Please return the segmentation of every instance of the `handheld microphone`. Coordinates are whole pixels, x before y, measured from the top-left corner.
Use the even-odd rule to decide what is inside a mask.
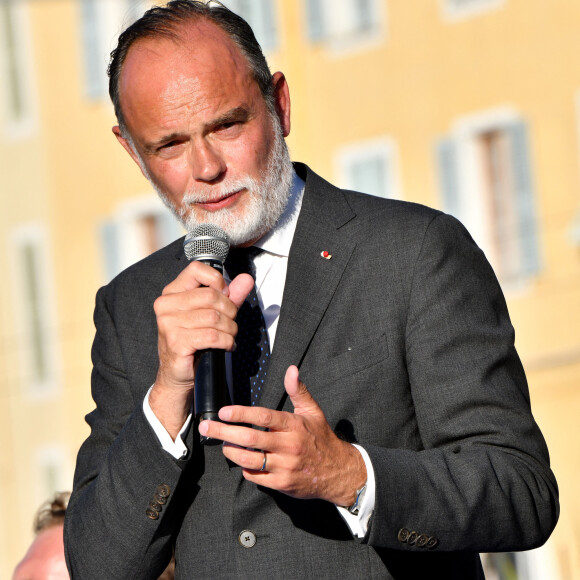
[[[205,349],[201,353],[195,376],[194,395],[194,410],[195,416],[199,421],[206,420],[219,420],[218,413],[220,408],[230,403],[226,377],[225,351],[220,349]],[[209,265],[223,273],[223,265],[229,251],[230,244],[227,234],[220,228],[212,224],[200,224],[192,229],[187,235],[184,241],[184,249],[187,259],[191,261],[200,261]],[[201,443],[207,445],[221,444],[221,441],[206,437],[201,437]]]

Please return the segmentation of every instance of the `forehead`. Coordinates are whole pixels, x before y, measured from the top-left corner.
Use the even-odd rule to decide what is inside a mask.
[[[172,102],[188,95],[192,98],[209,100],[222,99],[229,95],[259,91],[257,84],[253,78],[246,58],[239,48],[221,28],[205,19],[176,28],[177,38],[157,37],[140,39],[130,48],[122,68],[119,84],[119,93],[124,115],[128,117],[132,108],[150,106],[159,101],[170,107]]]

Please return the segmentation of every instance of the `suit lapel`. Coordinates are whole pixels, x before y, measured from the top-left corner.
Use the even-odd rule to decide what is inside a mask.
[[[306,186],[302,206],[289,256],[288,267],[275,343],[264,390],[258,405],[275,409],[284,399],[285,392],[283,382],[286,370],[290,364],[300,365],[311,341],[324,315],[356,245],[352,239],[341,232],[341,227],[356,217],[341,190],[334,187],[300,164],[295,165],[299,174],[306,170]],[[329,260],[320,255],[325,251],[329,252]]]

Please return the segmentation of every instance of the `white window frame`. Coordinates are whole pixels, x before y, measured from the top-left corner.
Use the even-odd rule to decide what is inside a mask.
[[[495,224],[491,223],[489,214],[486,207],[487,199],[487,192],[484,188],[486,181],[483,174],[484,169],[481,164],[479,154],[479,141],[481,135],[489,132],[506,130],[515,124],[522,122],[522,116],[514,107],[507,105],[459,118],[453,125],[452,130],[449,136],[454,143],[457,157],[457,182],[459,193],[459,207],[456,215],[466,227],[476,242],[488,256],[492,255]],[[526,288],[529,280],[529,276],[520,276],[516,279],[502,280],[503,289],[513,292]],[[537,225],[539,231],[539,219]]]
[[[22,112],[20,116],[13,117],[10,110],[10,97],[7,93],[10,89],[7,82],[0,84],[4,88],[0,92],[0,118],[5,137],[10,140],[20,140],[30,137],[35,131],[37,127],[36,90],[34,79],[33,45],[30,28],[29,9],[28,3],[24,0],[1,0],[7,3],[16,33],[14,37],[17,72],[18,91],[20,95]],[[0,78],[5,79],[9,78],[8,65],[4,44],[0,44]],[[0,31],[4,26],[4,22],[0,22]],[[4,17],[4,12],[0,12],[0,18]]]
[[[279,46],[280,27],[278,21],[278,9],[276,0],[246,0],[246,6],[251,7],[248,13],[244,9],[244,5],[243,0],[223,0],[224,5],[247,21],[252,28],[258,42],[264,52],[270,52],[276,50]],[[264,34],[264,29],[267,24],[265,6],[266,2],[270,6],[270,10],[272,15],[272,20],[271,24],[273,32],[271,37]]]
[[[34,399],[53,398],[60,390],[60,364],[58,342],[56,303],[49,236],[47,228],[42,223],[31,223],[16,227],[10,234],[12,282],[15,310],[16,342],[18,346],[20,373],[27,395]],[[35,363],[31,314],[26,299],[28,292],[26,285],[27,275],[21,254],[22,248],[27,245],[34,245],[37,285],[37,290],[42,348],[44,355],[45,375],[43,380],[33,376],[30,370]]]
[[[484,179],[478,156],[478,139],[484,133],[495,130],[500,130],[522,119],[515,109],[507,106],[458,119],[454,125],[451,135],[457,146],[459,188],[462,193],[460,201],[465,202],[465,197],[469,196],[469,203],[465,203],[461,203],[461,218],[475,240],[485,250],[491,247],[491,241],[493,226],[486,218],[486,193],[483,189]]]
[[[138,197],[125,200],[118,204],[109,222],[115,229],[117,252],[117,267],[108,276],[116,275],[131,265],[147,256],[146,246],[142,229],[139,222],[145,218],[153,216],[166,217],[170,210],[164,206],[156,194],[150,193]],[[174,240],[185,234],[185,231],[174,216],[170,216],[175,222],[175,235]],[[104,259],[103,271],[109,271]]]
[[[127,2],[120,0],[88,0],[93,2],[96,14],[93,24],[95,28],[97,54],[87,54],[88,47],[86,43],[85,24],[83,13],[83,0],[79,0],[79,19],[80,23],[79,30],[82,48],[81,55],[83,71],[83,80],[84,92],[87,98],[93,100],[106,100],[108,96],[108,82],[107,69],[111,51],[116,47],[119,34],[130,24],[130,8]],[[93,85],[92,72],[87,69],[95,63],[98,80]],[[151,6],[153,2],[142,0],[141,5],[141,13]]]
[[[57,443],[48,443],[36,448],[33,459],[34,462],[33,479],[36,483],[35,493],[37,498],[36,505],[40,506],[45,502],[53,498],[55,493],[62,492],[71,491],[71,475],[67,454],[63,446]],[[46,477],[48,469],[54,470],[56,476],[54,488],[50,487]]]
[[[504,7],[506,0],[440,0],[441,4],[441,10],[445,19],[451,21],[455,21],[467,19],[500,9]],[[465,1],[465,5],[460,5],[461,1]]]
[[[558,578],[558,567],[554,552],[552,547],[552,543],[549,541],[541,547],[523,552],[518,552],[512,553],[514,557],[517,576],[518,580],[544,580],[548,578]],[[484,567],[484,572],[490,572],[486,568],[486,560],[491,555],[483,553],[481,556]]]
[[[385,178],[384,188],[388,195],[388,199],[403,199],[399,169],[399,158],[398,149],[394,140],[388,136],[382,136],[376,138],[342,146],[335,155],[335,175],[337,175],[337,182],[342,188],[358,190],[357,185],[352,182],[349,167],[358,162],[363,162],[371,158],[380,157],[384,159],[387,167]]]
[[[371,18],[375,23],[373,27],[367,30],[352,30],[350,26],[354,19],[351,8],[355,5],[356,0],[317,0],[320,4],[324,30],[320,37],[312,38],[311,26],[309,19],[309,5],[304,5],[304,18],[306,23],[305,27],[310,42],[323,44],[333,55],[341,57],[350,53],[369,50],[378,46],[385,41],[386,35],[388,15],[387,4],[384,0],[372,0],[372,14]],[[313,0],[303,0],[304,4]]]

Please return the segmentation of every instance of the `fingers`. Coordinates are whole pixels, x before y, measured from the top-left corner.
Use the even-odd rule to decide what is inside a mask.
[[[242,448],[254,450],[255,449],[262,449],[261,445],[268,445],[263,436],[264,432],[241,425],[232,425],[218,421],[205,420],[199,424],[199,431],[202,436],[209,437]]]
[[[294,413],[299,415],[306,414],[323,414],[319,406],[309,392],[305,384],[299,378],[299,372],[297,367],[293,365],[287,369],[284,381],[284,385],[294,407]]]
[[[237,423],[266,428],[270,431],[286,431],[291,430],[292,414],[267,408],[256,406],[250,406],[232,405],[220,409],[219,414],[220,419],[228,423]],[[258,445],[252,445],[258,447]],[[255,432],[260,433],[260,431]]]
[[[229,299],[239,308],[250,292],[254,284],[253,278],[248,274],[240,274],[229,284]]]
[[[164,350],[182,355],[192,355],[199,349],[212,348],[232,350],[238,327],[234,321],[238,309],[254,284],[252,277],[246,274],[238,276],[230,285],[231,291],[227,287],[220,273],[203,263],[192,263],[172,282],[164,290],[161,296],[156,299],[154,306],[160,338],[164,341]]]
[[[211,288],[228,296],[233,303],[239,308],[251,290],[254,284],[253,278],[248,274],[240,274],[227,286],[222,274],[214,268],[202,262],[197,261],[193,261],[169,284],[163,290],[162,295],[174,294],[189,291],[204,286]]]
[[[270,461],[272,454],[266,452],[258,449],[247,449],[228,443],[224,443],[223,448],[223,452],[224,456],[244,469],[257,474],[262,474],[271,473],[271,468]]]
[[[163,295],[182,292],[205,286],[209,287],[221,292],[226,288],[226,284],[222,275],[218,270],[200,261],[193,261],[170,283],[163,290]]]

